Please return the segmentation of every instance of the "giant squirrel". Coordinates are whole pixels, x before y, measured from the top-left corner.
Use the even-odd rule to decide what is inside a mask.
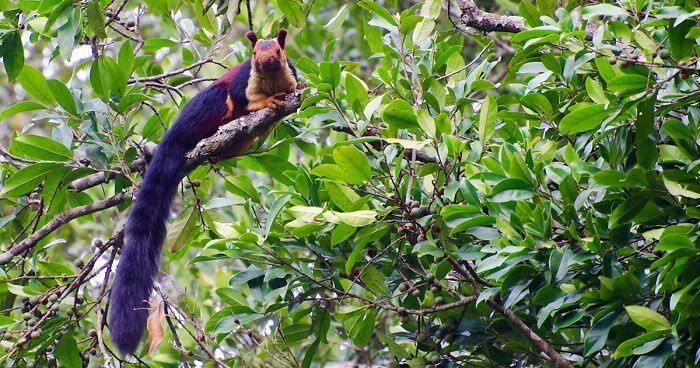
[[[196,95],[185,105],[176,121],[164,135],[153,158],[148,166],[126,224],[125,240],[111,290],[109,318],[109,324],[112,340],[122,353],[133,353],[137,347],[145,330],[149,307],[148,301],[159,265],[161,249],[166,233],[166,220],[169,216],[170,206],[179,183],[187,152],[196,146],[199,141],[214,134],[220,126],[249,113],[268,107],[273,108],[282,103],[281,96],[295,90],[297,86],[297,72],[285,55],[286,29],[280,29],[275,39],[258,39],[252,30],[245,35],[251,42],[254,50],[251,58],[232,68],[219,79]],[[251,137],[248,142],[225,152],[220,158],[231,157],[244,153],[257,137]]]

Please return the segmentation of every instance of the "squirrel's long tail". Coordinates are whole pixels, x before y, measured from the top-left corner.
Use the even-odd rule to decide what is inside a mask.
[[[186,158],[187,146],[182,144],[173,134],[166,134],[149,165],[126,224],[125,241],[111,291],[109,322],[112,340],[123,353],[133,353],[139,343],[145,328],[149,311],[148,300],[150,296],[154,278],[159,267],[161,249],[166,233],[166,221],[169,217],[170,205],[177,189],[182,169]]]
[[[177,120],[163,137],[153,158],[149,164],[126,225],[125,242],[121,250],[121,256],[111,290],[109,320],[109,325],[112,339],[122,353],[133,353],[140,341],[146,326],[149,310],[148,300],[150,296],[154,278],[159,267],[161,247],[166,235],[166,221],[169,216],[170,206],[177,189],[186,159],[186,153],[196,145],[200,140],[213,134],[232,108],[226,104],[228,92],[226,85],[219,83],[215,83],[198,94],[185,106]]]

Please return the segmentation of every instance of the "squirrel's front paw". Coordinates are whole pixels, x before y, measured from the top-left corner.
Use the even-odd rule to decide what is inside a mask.
[[[274,95],[267,98],[266,103],[266,107],[273,108],[275,108],[283,104],[284,104],[284,100],[281,99],[286,95],[283,93],[279,93]]]

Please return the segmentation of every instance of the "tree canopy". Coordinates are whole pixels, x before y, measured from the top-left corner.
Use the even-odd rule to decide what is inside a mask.
[[[0,362],[11,367],[151,366],[156,367],[333,367],[345,366],[424,367],[700,367],[700,87],[700,9],[696,1],[623,0],[599,2],[541,0],[501,1],[164,0],[0,1],[0,54],[4,66],[0,121]],[[305,85],[276,110],[266,109],[232,122],[191,152],[175,200],[143,345],[132,358],[119,355],[111,343],[108,325],[109,293],[131,202],[159,140],[191,97],[252,53],[244,35],[251,23],[259,37],[273,37],[281,26],[289,30],[286,51]],[[245,155],[216,163],[210,159],[255,129],[277,126]]]

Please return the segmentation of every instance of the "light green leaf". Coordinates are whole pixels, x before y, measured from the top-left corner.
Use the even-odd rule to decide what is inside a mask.
[[[589,77],[586,80],[586,89],[587,93],[592,100],[598,104],[607,105],[609,102],[608,98],[607,98],[601,85],[596,81]]]
[[[404,100],[394,100],[386,106],[382,113],[382,120],[386,122],[390,126],[400,129],[409,129],[416,128],[418,123],[414,107]]]
[[[348,4],[344,4],[338,12],[324,27],[330,32],[334,32],[338,31],[344,22],[347,18],[349,14],[349,9],[347,5]]]
[[[644,334],[635,338],[629,339],[620,344],[615,351],[614,356],[615,359],[620,359],[629,356],[633,355],[633,350],[637,347],[651,341],[658,339],[664,338],[666,334],[664,331],[652,331]]]
[[[99,0],[93,0],[88,3],[86,9],[87,16],[90,27],[98,38],[106,38],[107,36],[105,29],[105,17],[100,10]]]
[[[47,81],[50,90],[53,96],[60,106],[69,113],[73,115],[78,115],[77,106],[75,100],[72,94],[68,88],[61,82],[57,80],[52,79]]]
[[[391,25],[398,26],[398,24],[392,15],[383,7],[372,0],[360,0],[357,4],[361,7],[367,10],[383,19]]]
[[[648,78],[644,76],[633,74],[627,74],[625,75],[618,76],[612,79],[608,83],[608,89],[612,91],[626,91],[641,90],[646,88],[647,84],[651,86],[655,82],[652,80],[648,80]]]
[[[484,100],[479,117],[479,123],[478,130],[479,140],[482,146],[482,150],[485,145],[485,143],[489,141],[494,132],[495,127],[494,124],[496,118],[497,110],[497,103],[494,97],[489,93]]]
[[[430,137],[433,138],[436,136],[436,126],[435,122],[433,118],[428,111],[424,110],[425,109],[421,109],[417,111],[417,121],[422,130]]]
[[[15,198],[25,194],[33,190],[44,180],[46,176],[50,174],[55,170],[59,170],[63,168],[62,165],[54,163],[40,163],[28,166],[20,170],[15,173],[3,183],[2,190],[0,190],[0,196],[6,196],[11,198]]]
[[[570,135],[594,129],[598,127],[612,112],[606,109],[604,105],[596,104],[581,108],[571,112],[562,118],[559,128],[562,133]]]
[[[50,106],[54,106],[55,102],[45,79],[41,72],[29,65],[24,65],[24,66],[20,74],[18,75],[17,80],[28,93],[40,102]]]
[[[295,27],[299,28],[306,22],[306,17],[304,9],[304,5],[303,1],[299,0],[278,0],[277,3],[280,11],[282,11],[289,22],[289,23],[294,25]]]
[[[0,114],[0,120],[3,120],[15,114],[28,111],[40,110],[41,109],[47,109],[44,105],[31,101],[23,101],[15,104],[8,108],[3,110]]]
[[[633,305],[631,306],[624,306],[627,312],[633,322],[649,331],[663,331],[670,330],[670,323],[664,316],[646,307],[642,306]]]
[[[234,176],[230,176],[226,177],[225,186],[228,192],[239,196],[245,198],[251,199],[256,203],[260,201],[259,194],[257,190],[248,175],[244,174]]]
[[[358,211],[348,212],[343,212],[329,211],[324,213],[324,217],[330,222],[337,223],[341,222],[354,227],[361,227],[369,225],[375,222],[377,214],[375,211],[367,210],[362,210]]]
[[[367,156],[354,146],[350,145],[343,145],[345,146],[340,146],[334,149],[333,153],[333,157],[337,165],[351,177],[361,182],[372,178],[371,168]]]
[[[72,160],[73,156],[72,152],[64,145],[50,138],[36,135],[25,134],[17,136],[13,141],[12,146],[12,151],[21,156],[37,160],[52,161],[68,161]]]

